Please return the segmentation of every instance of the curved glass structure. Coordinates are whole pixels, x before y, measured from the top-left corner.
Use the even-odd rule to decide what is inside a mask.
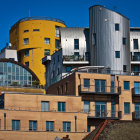
[[[34,81],[38,81],[38,79],[33,73],[28,70],[27,69],[29,68],[24,68],[26,67],[19,64],[15,64],[18,63],[13,61],[1,62],[0,60],[0,86],[11,86],[15,85],[26,86],[32,86],[32,82]]]

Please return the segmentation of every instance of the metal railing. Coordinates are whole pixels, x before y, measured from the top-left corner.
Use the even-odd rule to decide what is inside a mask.
[[[88,85],[90,86],[79,85],[78,89],[79,87],[79,92],[87,93],[85,92],[90,93],[100,93],[105,94],[110,93],[112,94],[116,93],[114,94],[121,93],[121,87],[116,87],[106,86],[102,86]]]
[[[135,87],[133,88],[132,89],[132,95],[140,95],[140,87]]]
[[[140,61],[140,56],[132,56],[132,61]]]

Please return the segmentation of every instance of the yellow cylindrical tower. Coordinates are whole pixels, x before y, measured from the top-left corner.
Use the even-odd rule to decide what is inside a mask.
[[[41,85],[45,85],[45,68],[43,64],[42,66],[42,58],[46,55],[51,55],[56,51],[58,50],[60,46],[60,42],[59,27],[65,27],[65,23],[62,21],[54,18],[36,17],[28,17],[30,18],[25,18],[20,20],[15,24],[11,27],[10,32],[10,43],[12,44],[12,48],[17,49],[18,53],[18,57],[19,61],[29,67],[38,77]]]

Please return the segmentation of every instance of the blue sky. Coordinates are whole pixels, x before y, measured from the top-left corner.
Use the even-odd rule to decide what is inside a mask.
[[[0,48],[6,47],[5,46],[6,42],[10,41],[9,40],[9,31],[12,25],[20,19],[29,16],[29,8],[30,10],[30,15],[33,16],[39,16],[52,17],[60,19],[64,21],[68,27],[88,27],[89,25],[89,7],[94,5],[96,4],[105,6],[107,8],[114,10],[114,7],[118,7],[115,10],[116,11],[122,14],[130,19],[130,23],[131,27],[140,27],[140,0],[88,0],[0,0]]]

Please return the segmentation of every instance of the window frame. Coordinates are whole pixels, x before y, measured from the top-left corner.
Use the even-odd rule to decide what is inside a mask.
[[[44,44],[48,44],[49,46],[50,42],[50,38],[45,37],[44,40]]]
[[[46,130],[47,132],[54,132],[54,121],[46,121]],[[47,124],[48,123],[48,125]],[[53,126],[53,127],[52,126]],[[51,127],[52,127],[52,128]]]
[[[130,90],[130,81],[124,81],[124,90]],[[128,84],[128,85],[127,86],[127,84]]]
[[[12,131],[19,131],[20,130],[20,120],[12,120]],[[17,124],[18,122],[19,124]],[[18,127],[16,126],[18,125]]]
[[[63,121],[63,132],[71,132],[71,122],[68,121]],[[68,127],[70,127],[68,128]],[[69,125],[69,126],[68,125]],[[65,128],[64,128],[65,127]]]
[[[29,45],[29,38],[25,38],[23,39],[24,41],[24,45]]]
[[[83,84],[84,88],[90,88],[90,79],[86,78],[83,79]],[[89,84],[86,83],[87,81],[88,83]]]
[[[119,23],[115,23],[115,31],[119,31],[120,30],[120,26]]]
[[[48,101],[41,101],[41,111],[46,112],[50,111],[50,102]],[[45,103],[49,104],[48,105],[48,108],[46,108]]]
[[[124,102],[124,113],[126,115],[130,114],[130,102]],[[125,108],[127,107],[125,105],[129,105],[127,106],[129,108]],[[127,111],[128,111],[128,112],[127,113]]]
[[[133,48],[134,50],[138,50],[139,49],[139,42],[138,42],[138,39],[133,39]],[[137,46],[135,47],[135,46]],[[137,44],[137,45],[136,45]]]
[[[79,50],[79,39],[74,39],[74,50]]]
[[[58,102],[58,112],[66,112],[66,102]]]
[[[37,131],[37,120],[29,120],[29,127],[29,131]],[[35,126],[36,126],[34,130],[34,124],[35,122]],[[33,124],[30,125],[31,122]],[[31,129],[30,127],[31,126]]]
[[[115,51],[115,58],[120,58],[120,51]]]
[[[26,49],[25,52],[25,57],[28,57],[29,55],[29,49]]]

